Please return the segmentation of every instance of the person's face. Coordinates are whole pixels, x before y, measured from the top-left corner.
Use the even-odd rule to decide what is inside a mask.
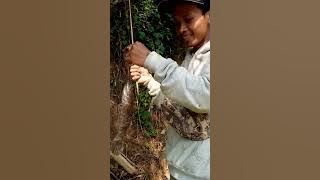
[[[175,20],[176,28],[178,34],[188,47],[192,47],[197,49],[203,45],[208,39],[207,38],[209,30],[209,13],[203,14],[203,12],[197,6],[192,3],[183,3],[175,7],[173,15]]]

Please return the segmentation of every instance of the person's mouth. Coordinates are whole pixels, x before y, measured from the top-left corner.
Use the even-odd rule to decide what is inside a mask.
[[[191,36],[190,34],[183,34],[182,37],[182,39],[187,40],[189,40]]]

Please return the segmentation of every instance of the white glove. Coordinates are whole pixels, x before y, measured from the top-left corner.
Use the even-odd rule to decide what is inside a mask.
[[[154,80],[153,76],[149,81],[148,85],[147,83],[147,87],[149,90],[149,92],[148,92],[151,96],[155,96],[160,93],[161,89],[160,88],[160,83]]]
[[[156,81],[154,79],[151,74],[150,74],[146,68],[135,65],[133,65],[130,67],[130,71],[132,79],[133,80],[137,81],[139,83],[143,83],[143,85],[147,87],[149,90],[148,94],[149,93],[152,96],[156,96],[161,91],[160,87],[160,83],[159,83]]]
[[[132,79],[133,80],[138,82],[139,83],[143,83],[146,87],[150,80],[151,80],[152,76],[148,71],[146,68],[138,66],[139,65],[132,65],[130,68],[130,72]]]

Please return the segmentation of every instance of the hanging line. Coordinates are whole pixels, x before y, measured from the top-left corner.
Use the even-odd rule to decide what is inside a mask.
[[[134,44],[133,33],[132,17],[131,8],[131,2],[132,1],[128,0],[129,2],[129,16],[130,24],[131,40],[131,44]],[[139,105],[139,101],[138,97],[139,93],[139,85],[137,80],[136,83],[136,92],[137,106],[138,112],[140,111],[139,108],[140,110]],[[138,139],[139,126],[139,124],[142,132],[142,126],[140,122],[140,116],[138,115],[137,133],[137,137]],[[130,74],[130,71],[129,72]]]
[[[128,0],[129,4],[129,13],[130,27],[131,40],[131,44],[134,44],[133,33],[132,17],[131,8],[131,0]],[[137,81],[136,84],[137,95],[139,95],[139,86]],[[138,99],[137,100],[138,102]]]
[[[131,1],[129,0],[129,14],[130,24],[131,38],[131,44],[135,43],[134,42],[133,35],[133,28],[132,21],[131,6]]]
[[[133,36],[132,18],[131,11],[131,1],[129,0],[129,14],[130,24],[131,40],[131,44],[133,44],[134,43]],[[140,112],[139,101],[139,97],[138,99],[139,93],[139,85],[137,80],[136,82],[136,87],[137,93],[136,97],[137,101],[137,106],[138,112]],[[142,133],[142,126],[140,122],[140,116],[138,115],[137,131],[137,137],[138,139],[139,130],[139,126],[140,124],[141,131]],[[130,74],[130,71],[129,72]]]

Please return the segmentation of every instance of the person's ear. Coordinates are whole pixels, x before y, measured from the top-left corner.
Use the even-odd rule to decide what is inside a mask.
[[[207,11],[205,14],[205,16],[208,20],[209,25],[210,23],[210,11]]]

